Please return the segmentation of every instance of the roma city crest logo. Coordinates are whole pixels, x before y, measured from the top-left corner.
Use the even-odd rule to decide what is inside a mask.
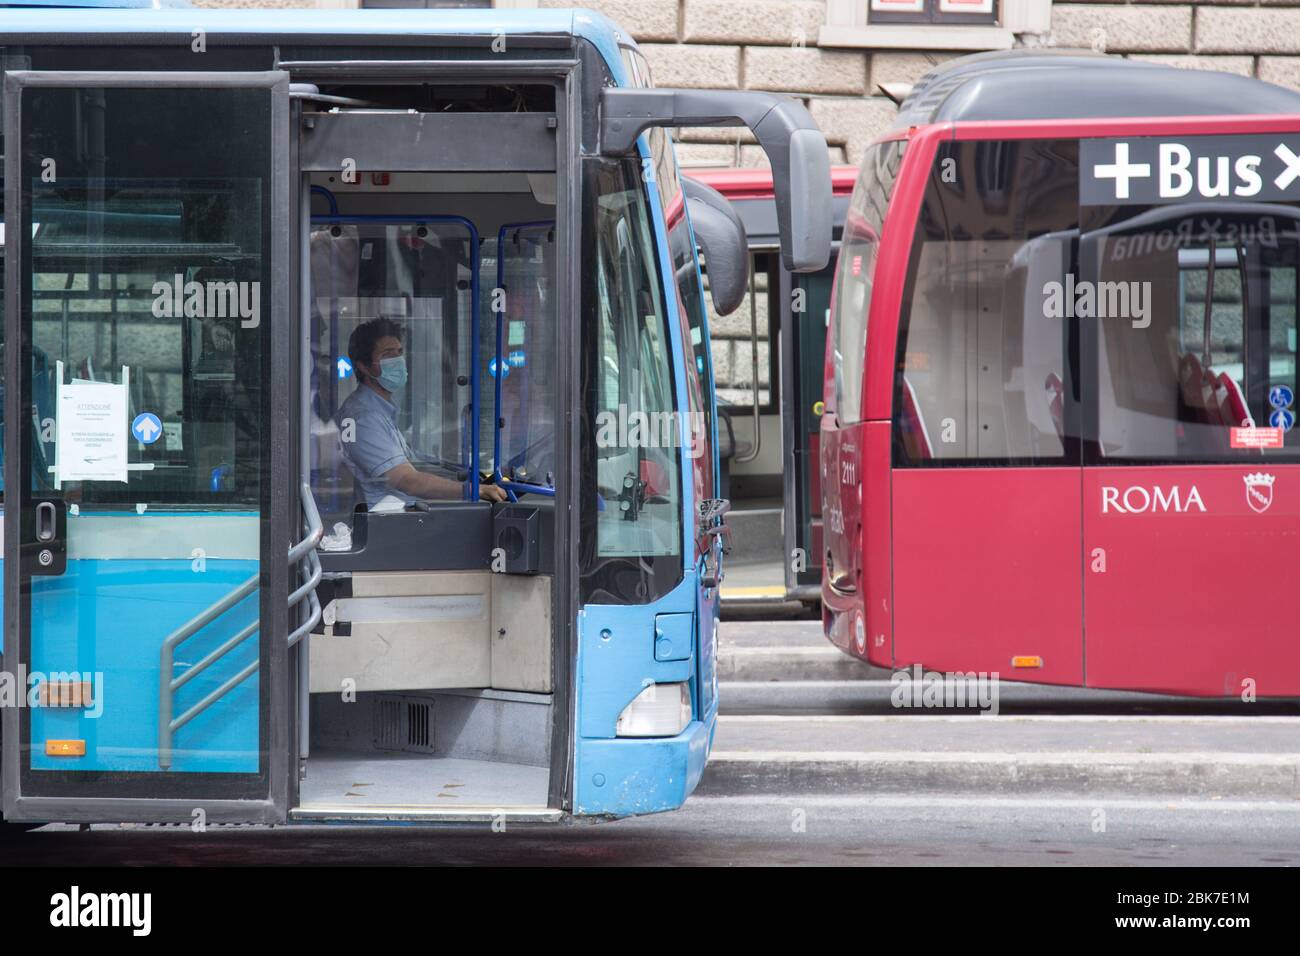
[[[1273,498],[1274,475],[1261,473],[1252,473],[1244,476],[1247,503],[1254,512],[1261,513],[1265,512],[1271,505]]]

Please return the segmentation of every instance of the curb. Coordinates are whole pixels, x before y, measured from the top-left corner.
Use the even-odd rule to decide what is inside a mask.
[[[1300,800],[1300,756],[1293,754],[1245,753],[1093,753],[1085,752],[1023,753],[957,752],[910,753],[872,752],[753,752],[716,752],[711,755],[696,792],[702,796],[756,795],[871,794],[934,792],[967,795],[1023,795],[1033,792],[1114,797],[1246,797],[1256,800]]]
[[[847,655],[833,645],[815,648],[792,646],[736,648],[723,647],[719,649],[717,664],[718,680],[732,682],[859,681],[874,678],[889,678],[889,672],[874,667]]]

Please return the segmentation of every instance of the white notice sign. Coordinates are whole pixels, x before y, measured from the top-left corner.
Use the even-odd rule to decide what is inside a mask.
[[[90,382],[75,382],[70,384],[61,384],[58,390],[56,464],[58,481],[89,480],[127,482],[127,386],[110,383]]]

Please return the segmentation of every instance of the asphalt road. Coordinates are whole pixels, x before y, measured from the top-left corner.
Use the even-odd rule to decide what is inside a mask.
[[[486,827],[212,827],[200,835],[181,827],[49,827],[5,839],[0,854],[10,866],[76,861],[79,866],[161,864],[179,866],[235,864],[258,866],[412,864],[719,866],[806,865],[1277,866],[1300,866],[1300,800],[1281,802],[956,798],[936,794],[892,797],[755,797],[693,798],[678,812],[612,822],[560,825],[511,826],[499,834]]]
[[[510,825],[501,833],[486,825],[210,827],[204,834],[173,826],[46,826],[31,832],[0,830],[0,865],[250,865],[261,866],[401,864],[732,866],[796,865],[1271,866],[1300,866],[1300,789],[1289,787],[1163,793],[1136,782],[1125,791],[1034,785],[1028,775],[1016,787],[979,790],[961,775],[947,784],[910,775],[901,787],[822,787],[816,781],[772,780],[762,787],[715,795],[708,785],[676,812],[618,821]],[[888,703],[889,682],[826,646],[816,622],[733,623],[723,626],[720,650],[734,677],[721,688],[724,716],[714,748],[738,755],[831,756],[882,761],[891,747],[906,755],[992,750],[1026,760],[1041,751],[1100,759],[1112,750],[1135,753],[1144,760],[1202,750],[1274,763],[1290,754],[1296,702],[1244,705],[1235,701],[1193,701],[1007,684],[1000,719],[899,711]]]

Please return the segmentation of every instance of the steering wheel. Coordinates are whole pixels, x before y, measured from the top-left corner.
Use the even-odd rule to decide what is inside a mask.
[[[528,482],[516,481],[502,477],[497,477],[494,483],[505,491],[510,501],[517,502],[519,495],[528,494],[535,494],[555,498],[555,489],[550,486],[536,484]]]

